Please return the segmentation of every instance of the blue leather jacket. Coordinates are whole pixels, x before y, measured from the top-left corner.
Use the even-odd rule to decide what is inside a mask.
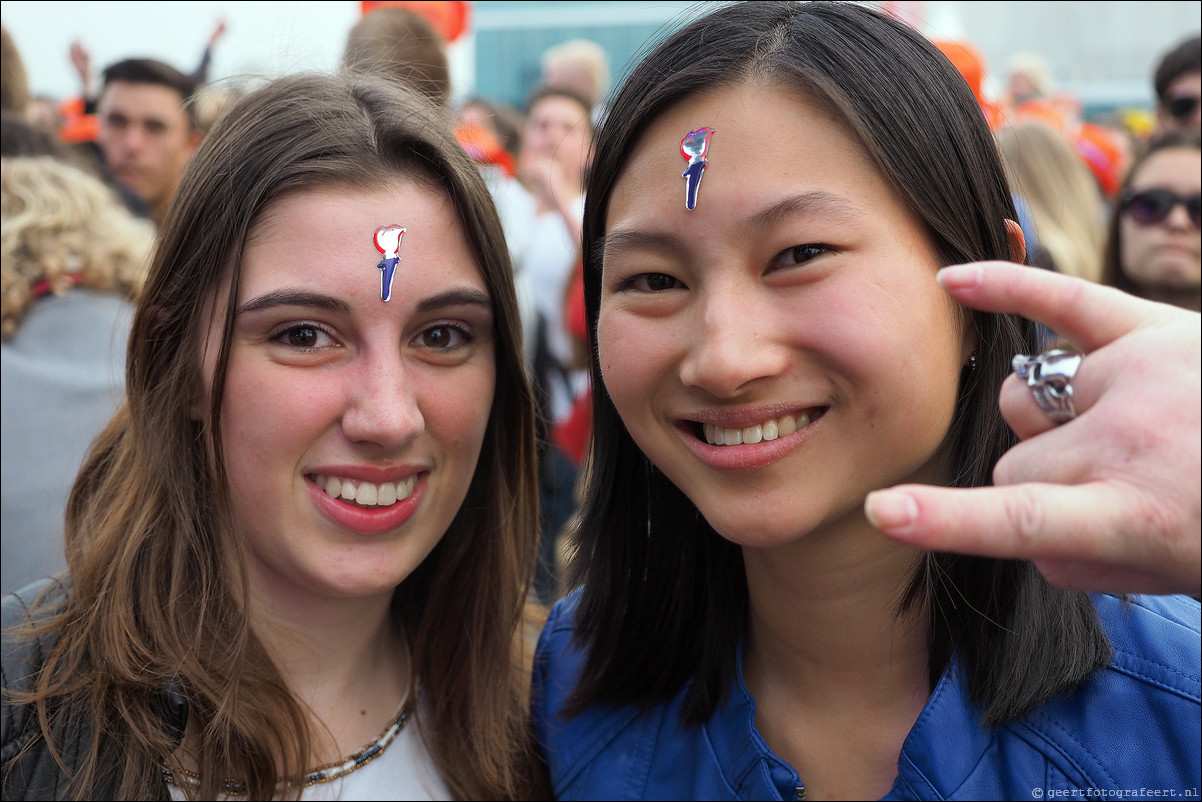
[[[1026,718],[991,729],[984,728],[953,663],[943,675],[905,741],[899,758],[897,779],[885,799],[939,799],[1022,800],[1150,798],[1198,799],[1202,759],[1200,603],[1186,597],[1135,597],[1127,606],[1112,596],[1094,596],[1100,618],[1115,650],[1111,663],[1070,696],[1051,701]],[[670,702],[642,714],[632,708],[593,708],[566,722],[556,717],[575,681],[584,656],[570,646],[576,597],[557,603],[541,637],[535,666],[534,719],[557,799],[782,800],[803,797],[801,777],[766,745],[754,726],[755,704],[740,676],[728,702],[703,726],[681,730],[678,720],[683,691]]]

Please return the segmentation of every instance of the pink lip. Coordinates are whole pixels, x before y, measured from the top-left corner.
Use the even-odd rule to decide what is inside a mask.
[[[428,474],[423,473],[418,477],[412,494],[407,498],[387,507],[362,507],[339,498],[332,498],[321,488],[307,478],[305,483],[308,491],[315,504],[322,513],[337,525],[361,534],[372,535],[388,532],[405,524],[416,511],[428,482]],[[364,474],[373,472],[359,466],[354,469],[354,478],[375,483],[398,480],[386,478],[374,479]],[[351,477],[351,471],[339,474],[332,471],[328,475]],[[395,470],[390,473],[395,476]]]
[[[795,432],[772,441],[749,445],[721,446],[712,445],[697,436],[698,424],[691,420],[685,420],[678,423],[677,427],[687,447],[707,466],[723,471],[751,471],[761,469],[779,461],[802,446],[815,432],[825,417],[825,411],[805,427]],[[781,412],[749,419],[744,415],[739,416],[740,421],[748,420],[744,423],[725,424],[707,419],[732,429],[746,426],[784,414]]]

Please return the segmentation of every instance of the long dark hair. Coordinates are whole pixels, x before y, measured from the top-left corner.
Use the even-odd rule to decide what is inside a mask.
[[[1017,217],[994,141],[974,95],[953,65],[922,35],[879,13],[852,3],[745,2],[724,6],[670,35],[640,63],[617,94],[597,138],[584,215],[585,298],[588,324],[594,332],[599,313],[602,249],[609,199],[629,155],[648,126],[667,109],[707,90],[754,80],[795,89],[842,120],[904,204],[921,220],[941,265],[1011,257],[1005,221]],[[711,529],[690,500],[649,462],[629,435],[603,383],[595,337],[590,371],[594,393],[594,450],[586,473],[571,582],[581,584],[576,642],[588,648],[587,660],[567,713],[574,715],[593,703],[654,706],[689,686],[682,716],[686,724],[706,721],[733,684],[738,644],[745,631],[747,592],[741,550]],[[1081,680],[1107,659],[1110,652],[1087,596],[1053,589],[1028,562],[930,553],[920,560],[898,610],[922,610],[930,617],[930,675],[933,686],[956,650],[989,723],[1012,719]],[[998,410],[997,395],[1014,353],[1039,351],[1036,327],[1021,317],[965,312],[980,350],[975,370],[965,370],[944,448],[950,485],[988,486],[994,464],[1016,439]]]
[[[378,79],[298,75],[277,80],[243,98],[226,114],[191,161],[166,219],[129,340],[126,405],[99,438],[80,473],[69,502],[66,530],[71,596],[50,626],[58,636],[28,701],[46,716],[42,734],[63,750],[61,723],[80,713],[96,730],[72,784],[76,796],[92,799],[107,782],[116,798],[140,798],[161,793],[160,765],[171,765],[179,732],[163,726],[162,698],[185,699],[198,739],[199,798],[217,798],[227,777],[246,783],[249,798],[273,798],[280,779],[299,775],[311,758],[307,715],[247,621],[247,574],[231,530],[230,501],[219,422],[243,252],[263,214],[288,193],[328,187],[380,188],[402,179],[423,182],[448,196],[487,286],[494,308],[496,376],[494,399],[481,453],[465,502],[441,541],[395,592],[394,605],[409,638],[413,681],[432,702],[417,720],[451,792],[463,798],[510,798],[536,794],[541,782],[528,722],[527,601],[535,561],[537,528],[533,403],[522,356],[520,323],[507,248],[495,209],[479,173],[454,139],[440,110],[414,92]],[[225,279],[231,282],[227,307],[213,312],[225,320],[208,408],[196,414],[206,308]]]

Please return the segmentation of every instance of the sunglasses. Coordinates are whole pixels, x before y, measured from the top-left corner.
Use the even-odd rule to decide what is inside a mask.
[[[1178,120],[1184,120],[1193,114],[1195,110],[1199,105],[1200,99],[1194,96],[1182,96],[1168,100],[1165,105],[1168,112],[1172,117]]]
[[[1197,194],[1187,197],[1182,197],[1164,189],[1150,189],[1138,192],[1127,191],[1122,195],[1121,208],[1132,220],[1141,225],[1149,226],[1161,223],[1169,216],[1176,205],[1181,204],[1185,209],[1195,228],[1202,229],[1202,194]]]

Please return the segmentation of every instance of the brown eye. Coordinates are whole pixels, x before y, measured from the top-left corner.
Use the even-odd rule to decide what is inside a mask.
[[[472,340],[468,332],[457,326],[444,324],[431,327],[423,331],[420,337],[422,346],[439,351],[447,351],[464,346]]]
[[[293,325],[279,331],[272,339],[276,342],[297,350],[312,350],[333,344],[333,340],[330,334],[319,326],[305,323]]]
[[[319,332],[315,328],[309,327],[297,327],[286,332],[285,337],[288,344],[296,347],[305,348],[311,348],[316,344]]]
[[[621,289],[630,289],[638,291],[655,293],[675,289],[682,286],[673,276],[662,273],[642,273],[634,276],[623,282]]]

